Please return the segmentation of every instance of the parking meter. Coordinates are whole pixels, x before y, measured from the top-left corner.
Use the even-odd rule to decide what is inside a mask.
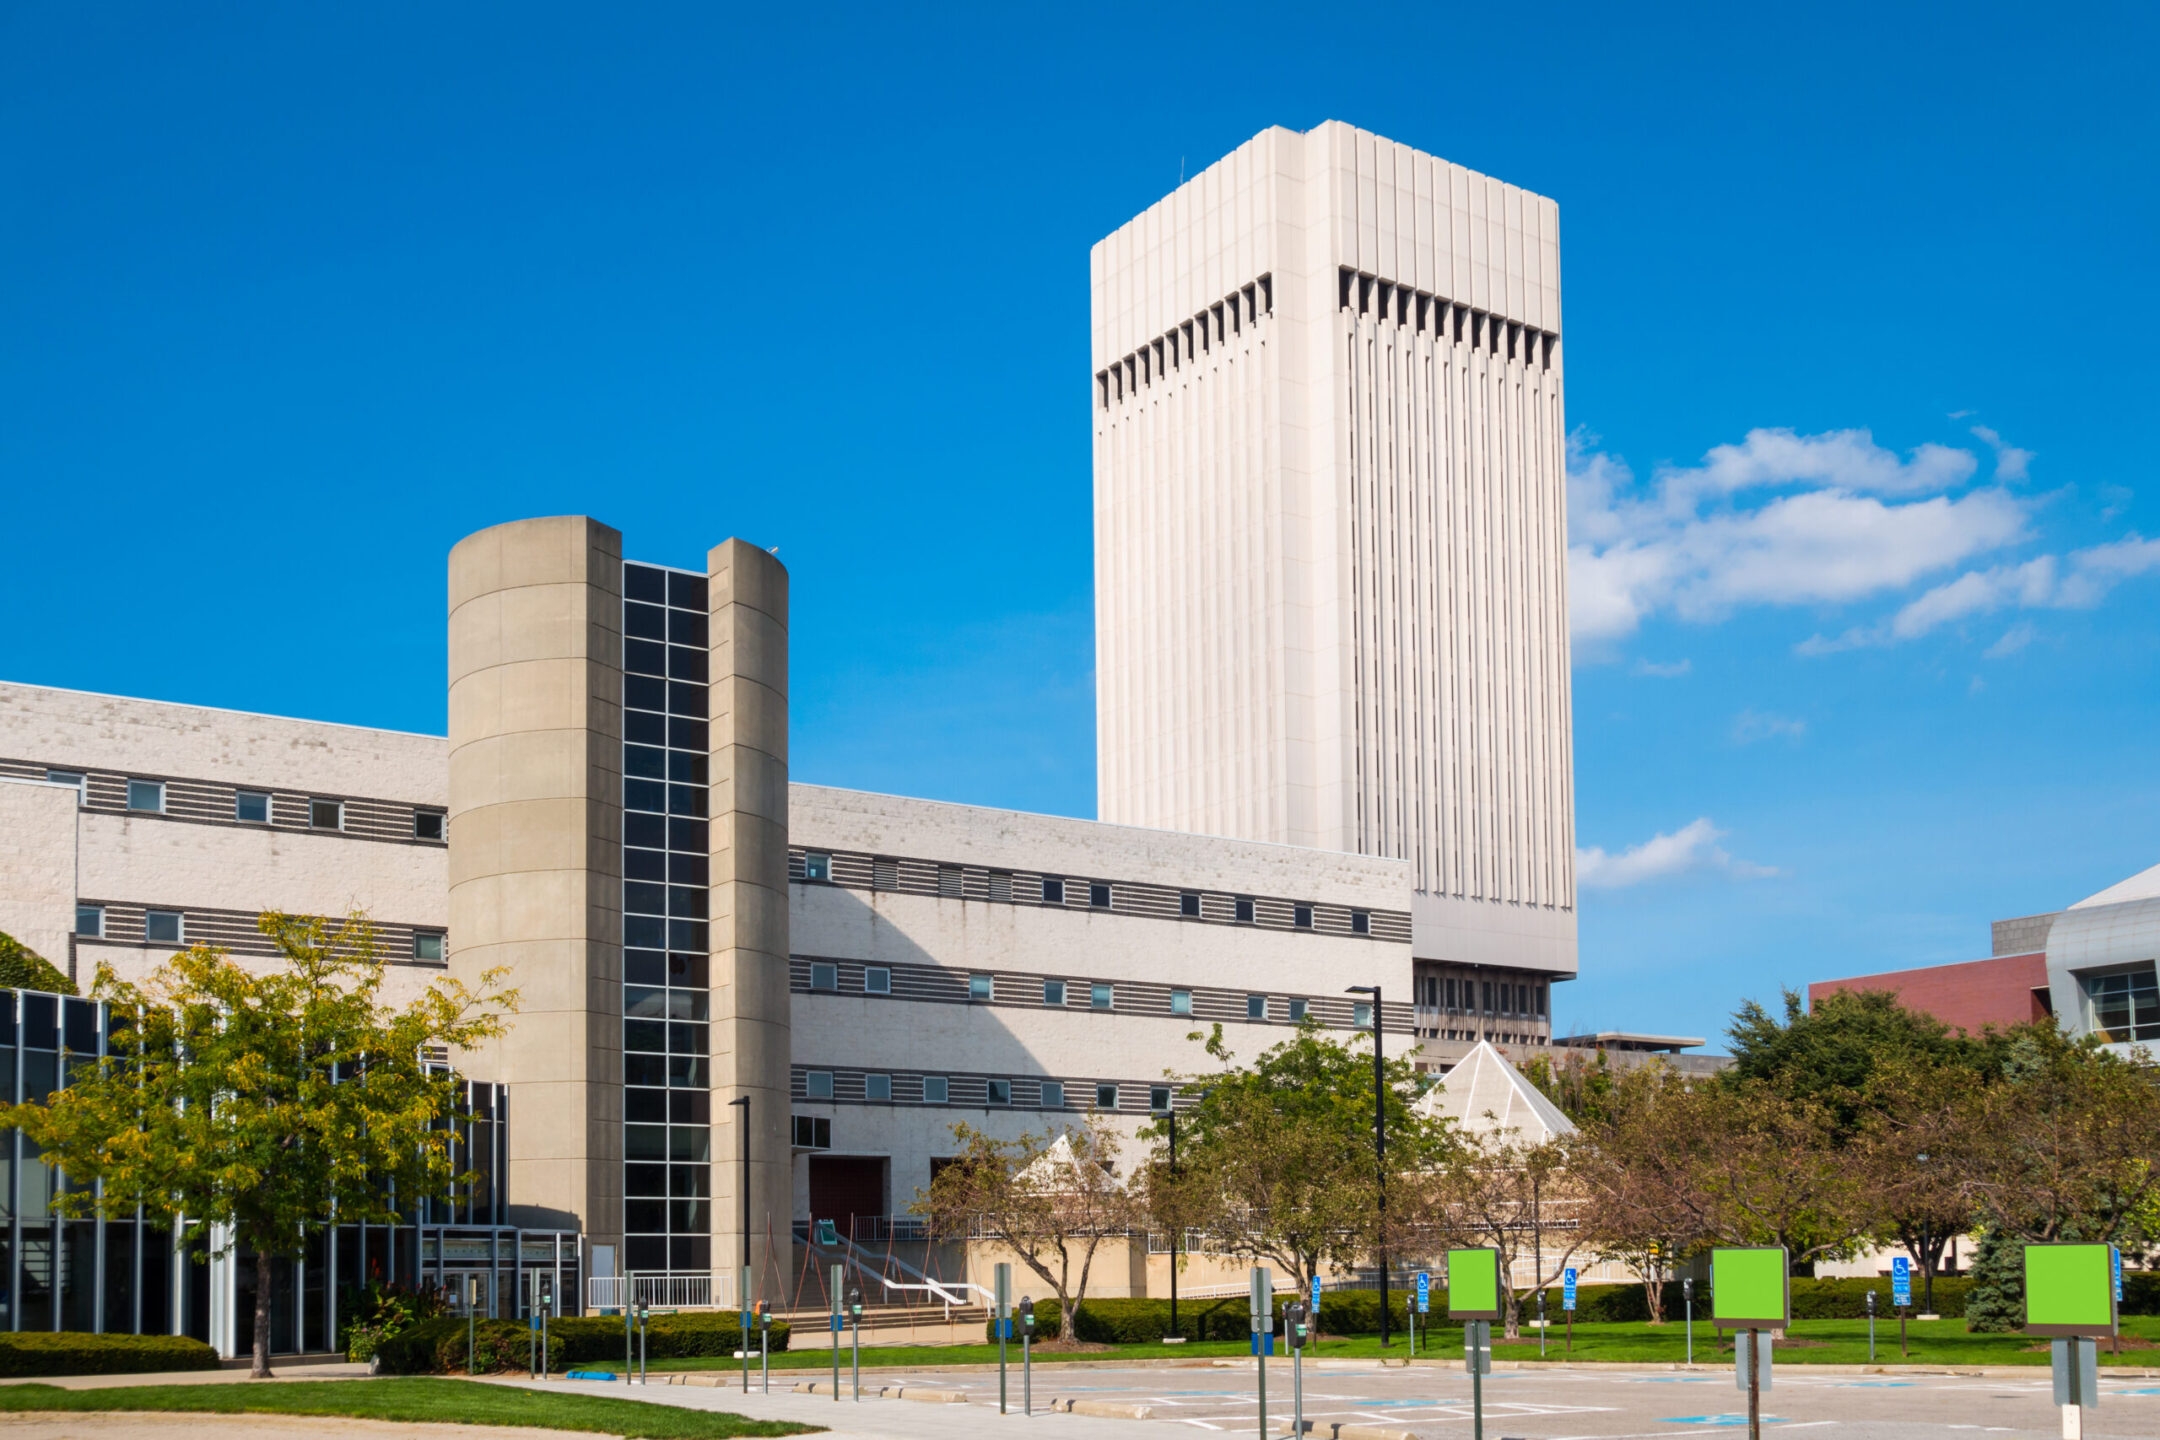
[[[1031,1343],[1036,1325],[1035,1305],[1031,1297],[1023,1296],[1019,1302],[1017,1312],[1020,1323],[1023,1346],[1023,1403],[1024,1415],[1032,1416],[1031,1359]]]
[[[769,1392],[769,1334],[772,1321],[770,1302],[762,1299],[754,1303],[753,1312],[759,1335],[761,1386],[765,1392]]]
[[[1694,1279],[1690,1277],[1682,1280],[1686,1320],[1686,1363],[1692,1366],[1692,1307],[1694,1295]]]
[[[1875,1320],[1877,1308],[1876,1292],[1871,1288],[1865,1293],[1865,1305],[1869,1329],[1869,1362],[1874,1364],[1875,1356]]]
[[[1284,1311],[1285,1336],[1292,1353],[1293,1367],[1293,1436],[1304,1436],[1302,1408],[1302,1351],[1310,1341],[1311,1310],[1301,1297],[1289,1304]]]
[[[1285,1320],[1288,1342],[1293,1349],[1303,1349],[1309,1337],[1309,1308],[1301,1298],[1286,1307]]]
[[[853,1398],[857,1403],[860,1399],[860,1326],[863,1309],[862,1293],[859,1286],[851,1286],[848,1292],[847,1301],[851,1320],[853,1388]]]

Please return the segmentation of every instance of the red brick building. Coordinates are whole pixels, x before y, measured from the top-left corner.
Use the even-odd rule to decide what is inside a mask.
[[[1998,956],[1985,959],[1811,983],[1807,992],[1811,1008],[1825,996],[1838,991],[1888,990],[1894,992],[1907,1007],[1931,1014],[1950,1026],[1976,1034],[1989,1025],[2001,1028],[2047,1017],[2051,1011],[2046,951]]]

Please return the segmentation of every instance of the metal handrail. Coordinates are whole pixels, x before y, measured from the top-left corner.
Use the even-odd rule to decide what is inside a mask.
[[[618,1310],[640,1305],[658,1309],[704,1310],[733,1308],[734,1277],[706,1272],[635,1273],[625,1276],[591,1276],[587,1282],[587,1309],[592,1310]]]

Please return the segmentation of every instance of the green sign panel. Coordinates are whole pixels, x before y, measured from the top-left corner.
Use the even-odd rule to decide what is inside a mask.
[[[1787,1277],[1787,1253],[1783,1247],[1739,1247],[1713,1249],[1711,1275],[1713,1322],[1719,1328],[1782,1328],[1790,1324],[1789,1288]]]
[[[1497,1320],[1502,1318],[1499,1261],[1498,1250],[1491,1248],[1449,1250],[1447,1257],[1448,1310],[1450,1318],[1462,1320]]]
[[[2113,1254],[2107,1244],[2059,1243],[2024,1246],[2026,1333],[2051,1337],[2108,1336],[2116,1332],[2116,1306],[2113,1284]]]

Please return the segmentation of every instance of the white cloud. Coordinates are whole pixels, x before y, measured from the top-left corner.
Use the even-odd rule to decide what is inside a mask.
[[[1997,432],[1990,427],[1976,425],[1971,428],[1971,433],[1990,446],[1996,454],[1995,476],[1999,481],[2014,482],[2028,478],[2030,461],[2035,457],[2033,452],[2006,444]]]
[[[1971,453],[1937,445],[1922,446],[1905,459],[1874,444],[1865,430],[1803,437],[1788,430],[1755,430],[1740,444],[1714,447],[1697,468],[1664,468],[1643,488],[1621,460],[1592,450],[1588,436],[1571,442],[1569,491],[1571,620],[1576,639],[1593,644],[1627,636],[1652,614],[1667,612],[1695,621],[1715,620],[1740,606],[1844,603],[1903,588],[1927,576],[2015,543],[2026,534],[2026,506],[1999,486],[1957,495],[1942,493],[1970,479],[1978,465]],[[1774,489],[1798,490],[1747,504],[1741,496]]]
[[[1736,716],[1732,729],[1732,737],[1735,743],[1743,745],[1758,741],[1782,737],[1796,741],[1805,737],[1807,726],[1804,720],[1748,708]]]
[[[1697,870],[1718,870],[1740,878],[1759,878],[1779,874],[1774,868],[1759,866],[1732,856],[1717,843],[1725,836],[1707,817],[1700,817],[1675,832],[1659,834],[1620,853],[1610,854],[1600,847],[1577,850],[1577,879],[1581,887],[1597,889],[1622,888]]]
[[[2030,621],[2020,621],[2003,634],[1998,640],[1983,652],[1984,658],[1995,659],[2005,658],[2022,650],[2036,637],[2036,627]]]
[[[1691,660],[1684,658],[1676,662],[1664,663],[1652,662],[1646,659],[1638,659],[1633,668],[1634,674],[1656,678],[1679,678],[1688,675],[1692,668]]]
[[[2160,540],[2146,541],[2135,536],[2071,552],[2066,556],[2044,555],[2023,563],[1968,571],[1919,595],[1879,625],[1852,628],[1833,640],[1817,635],[1797,647],[1802,654],[1817,655],[1866,646],[1887,646],[1919,638],[1947,624],[2010,607],[2026,609],[2088,609],[2099,605],[2118,583],[2160,569]],[[1987,653],[1991,655],[2013,653],[2031,634],[2004,649],[2015,629]]]

